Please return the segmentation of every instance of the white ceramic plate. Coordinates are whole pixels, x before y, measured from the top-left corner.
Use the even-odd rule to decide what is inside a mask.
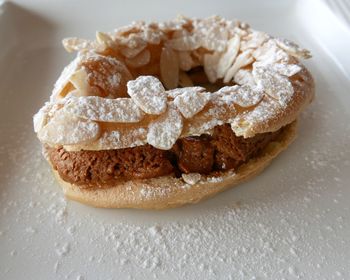
[[[0,279],[321,279],[350,279],[350,148],[349,106],[350,102],[350,31],[320,1],[186,1],[111,1],[30,1],[7,2],[0,6]],[[315,77],[317,90],[316,100],[301,117],[299,137],[291,147],[273,162],[265,172],[256,178],[201,204],[162,212],[148,211],[95,209],[65,200],[40,152],[40,145],[32,130],[32,116],[48,97],[54,83],[63,67],[72,59],[72,55],[66,54],[59,41],[66,36],[93,37],[95,30],[107,31],[135,20],[162,20],[174,17],[178,13],[199,17],[217,14],[230,18],[239,18],[250,23],[257,29],[294,40],[312,51],[314,57],[306,63]]]

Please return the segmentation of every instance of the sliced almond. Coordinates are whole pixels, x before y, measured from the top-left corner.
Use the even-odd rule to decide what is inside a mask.
[[[141,52],[147,47],[147,43],[142,37],[142,35],[134,34],[130,34],[127,38],[123,38],[120,42],[121,45],[119,49],[120,49],[121,53],[127,58],[132,58],[139,54]]]
[[[298,58],[302,58],[307,59],[311,57],[311,54],[309,50],[300,48],[297,44],[293,42],[286,39],[280,38],[275,38],[275,41],[279,47],[286,51],[289,54],[293,56]]]
[[[194,22],[195,31],[201,38],[201,46],[209,50],[217,52],[223,52],[226,48],[228,36],[229,33],[224,21],[219,17],[214,16],[207,18]]]
[[[81,119],[77,117],[71,115],[66,112],[62,109],[56,113],[53,117],[38,133],[38,137],[42,142],[47,143],[58,145],[67,145],[86,144],[92,142],[98,138],[100,131],[99,125],[95,122],[90,120]]]
[[[142,127],[138,128],[127,128],[104,132],[98,140],[98,147],[101,149],[118,149],[129,148],[143,145],[147,143],[147,130]]]
[[[145,41],[151,44],[155,44],[156,45],[160,44],[161,41],[164,36],[163,32],[157,28],[156,27],[152,27],[150,23],[147,27],[143,28],[143,37]]]
[[[217,77],[222,79],[225,75],[227,71],[233,63],[236,58],[237,55],[240,47],[240,37],[236,34],[234,37],[229,40],[228,45],[226,52],[222,54],[218,63],[217,68]]]
[[[278,63],[271,65],[274,71],[275,71],[280,74],[285,76],[290,77],[301,71],[302,68],[298,65],[294,64],[285,64]]]
[[[129,66],[130,66],[134,68],[138,68],[148,64],[150,61],[151,55],[149,50],[147,48],[140,53],[134,57],[132,58],[126,58],[125,63]]]
[[[245,69],[241,69],[239,70],[238,70],[234,77],[234,82],[238,84],[239,85],[246,85],[255,86],[255,81],[253,76],[251,72],[251,71]]]
[[[178,86],[179,76],[179,60],[177,55],[169,46],[165,45],[162,49],[162,50],[160,58],[160,72],[162,80],[164,84],[167,89],[172,89],[177,87]]]
[[[111,36],[106,33],[97,31],[99,32],[96,32],[96,38],[97,42],[103,46],[103,47],[108,48],[117,49],[117,44],[111,37]]]
[[[93,54],[88,56],[82,63],[83,66],[88,75],[88,82],[91,88],[98,93],[99,96],[111,98],[125,97],[127,96],[126,89],[126,84],[128,80],[132,79],[132,76],[127,68],[124,63],[120,61],[113,57]]]
[[[208,50],[212,50],[216,52],[222,52],[226,49],[227,43],[227,41],[225,40],[217,40],[209,36],[204,39],[202,39],[202,41],[201,46],[207,49]]]
[[[286,105],[290,101],[294,91],[293,87],[291,83],[287,77],[281,75],[275,71],[270,67],[253,67],[253,75],[258,87],[261,87],[263,91],[273,98],[278,100],[281,105]]]
[[[64,47],[68,52],[79,51],[86,51],[98,48],[98,46],[95,42],[84,39],[82,39],[74,37],[69,37],[71,38],[66,38],[62,40],[62,43]]]
[[[186,122],[183,131],[182,136],[189,136],[189,135],[193,136],[197,135],[198,136],[205,133],[211,133],[213,128],[218,125],[223,125],[224,123],[231,122],[236,115],[236,112],[234,107],[224,100],[220,100],[220,96],[217,96],[217,100],[214,99],[208,102],[204,109],[195,115],[191,118],[190,122]]]
[[[84,58],[86,56],[82,56],[78,55],[69,65],[65,67],[60,76],[56,82],[49,101],[53,102],[57,101],[64,91],[71,77],[81,66],[81,62]]]
[[[156,78],[152,76],[139,76],[136,80],[132,80],[127,83],[128,93],[135,103],[145,112],[149,114],[159,114],[163,113],[166,109],[167,105],[167,96],[164,88],[160,81]]]
[[[49,113],[52,109],[54,105],[53,103],[47,102],[46,102],[42,108],[34,115],[33,119],[34,131],[37,133],[46,125],[49,120]]]
[[[105,122],[119,122],[128,123],[139,122],[143,118],[144,114],[135,103],[131,98],[123,98],[111,99],[103,98],[96,96],[89,96],[85,97],[81,97],[73,98],[69,99],[65,107],[66,111],[71,114],[84,119]]]
[[[249,49],[255,49],[262,45],[269,37],[266,33],[257,31],[253,31],[250,33],[242,39],[240,48],[242,52],[243,51]]]
[[[231,98],[234,103],[242,107],[250,107],[255,105],[259,103],[263,97],[264,95],[262,90],[259,90],[248,85],[244,85],[240,87],[225,87],[219,91],[226,95],[226,98]]]
[[[194,92],[198,93],[206,91],[205,90],[205,88],[196,86],[198,87],[190,87],[178,88],[171,90],[166,91],[167,96],[174,99],[178,96],[184,94],[188,93],[189,92]]]
[[[183,173],[182,175],[182,179],[187,183],[191,185],[194,185],[195,184],[201,180],[201,174],[197,173],[191,173],[187,174]]]
[[[227,83],[232,80],[232,79],[239,69],[252,63],[253,61],[252,52],[253,51],[249,49],[238,55],[234,63],[228,70],[225,75],[224,79],[224,83]]]
[[[182,93],[184,94],[179,95],[174,99],[174,103],[185,118],[190,118],[192,117],[203,109],[210,99],[210,93],[206,92],[198,92],[195,90],[189,90]],[[187,88],[190,89],[192,88]]]
[[[182,51],[189,51],[194,50],[200,47],[201,45],[201,40],[200,36],[199,36],[195,34],[191,35],[187,35],[182,37],[169,40],[168,43],[171,48],[175,50]]]
[[[90,90],[91,92],[90,87],[88,81],[88,75],[84,68],[82,68],[72,74],[69,80],[74,86],[77,89],[82,93],[85,93],[85,95],[89,95]]]
[[[270,39],[261,46],[255,50],[254,50],[252,54],[255,59],[259,62],[264,65],[266,65],[283,62],[286,63],[289,59],[288,55],[283,49],[279,48],[274,40]]]
[[[219,61],[220,57],[220,53],[214,53],[212,54],[205,54],[204,57],[204,70],[209,81],[209,82],[214,83],[215,83],[218,78],[217,71]]]
[[[180,114],[176,109],[171,106],[169,106],[167,111],[156,120],[150,123],[148,132],[147,137],[147,142],[151,145],[157,148],[164,150],[168,150],[172,148],[178,138],[181,134],[183,126],[183,120]]]
[[[193,60],[191,56],[191,53],[187,51],[180,51],[178,52],[179,64],[179,68],[184,71],[188,71],[192,68],[193,64]]]

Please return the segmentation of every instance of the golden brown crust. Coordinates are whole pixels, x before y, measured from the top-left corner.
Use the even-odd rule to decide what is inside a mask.
[[[236,173],[229,172],[225,172],[219,177],[202,179],[197,183],[193,185],[188,185],[181,179],[170,176],[150,179],[129,181],[107,189],[89,190],[83,189],[66,182],[61,179],[56,171],[54,171],[56,177],[62,187],[66,197],[73,200],[96,207],[111,208],[128,208],[151,209],[165,209],[179,207],[188,204],[193,204],[211,197],[225,190],[251,178],[258,174],[281,152],[295,139],[296,133],[296,120],[288,126],[277,140],[271,143],[261,152],[260,156],[256,157],[240,167]]]

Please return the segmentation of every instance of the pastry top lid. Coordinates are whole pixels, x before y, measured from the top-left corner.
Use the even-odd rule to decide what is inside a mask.
[[[313,79],[310,74],[298,59],[310,57],[310,53],[290,41],[273,37],[265,33],[251,29],[247,24],[237,21],[230,21],[216,16],[203,19],[194,19],[179,17],[172,21],[161,23],[151,23],[137,22],[109,33],[97,32],[95,41],[73,38],[64,39],[63,44],[67,51],[77,51],[77,56],[63,71],[55,85],[49,102],[44,105],[34,117],[34,128],[42,142],[51,146],[62,145],[68,150],[94,150],[117,149],[149,144],[160,149],[170,149],[178,138],[193,135],[210,134],[215,126],[229,123],[237,136],[252,137],[256,134],[277,130],[296,119],[301,110],[312,100],[314,93]],[[210,92],[204,87],[197,85],[193,75],[200,66],[204,72],[198,72],[200,80],[215,85],[216,91]]]

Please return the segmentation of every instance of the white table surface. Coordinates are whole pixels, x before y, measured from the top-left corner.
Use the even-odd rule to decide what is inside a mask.
[[[350,125],[350,94],[350,32],[348,26],[320,1],[313,0],[305,1],[183,1],[42,1],[7,1],[0,9],[0,279],[248,279],[350,279]],[[72,59],[72,55],[66,54],[59,41],[66,36],[93,37],[96,30],[107,31],[135,20],[163,20],[172,18],[178,13],[199,17],[218,14],[227,18],[238,18],[249,22],[254,28],[294,40],[312,51],[314,57],[306,63],[316,79],[316,100],[301,117],[299,136],[287,151],[280,155],[264,173],[250,181],[200,204],[162,212],[150,211],[95,209],[65,200],[58,185],[54,181],[47,164],[40,154],[40,144],[32,130],[32,116],[48,97],[54,83],[63,67]]]

